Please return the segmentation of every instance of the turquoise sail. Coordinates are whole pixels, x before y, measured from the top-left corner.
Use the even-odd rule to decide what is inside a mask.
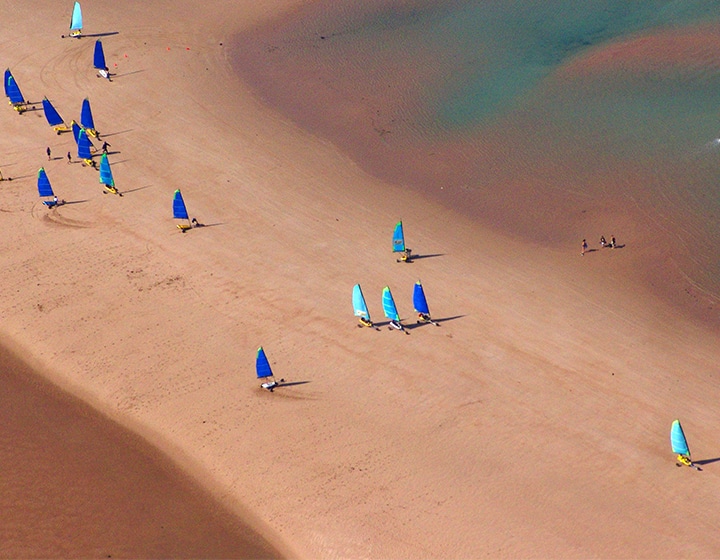
[[[413,302],[414,308],[417,313],[421,313],[426,315],[430,315],[429,309],[422,285],[418,280],[414,286],[413,297]]]
[[[64,125],[64,121],[58,112],[47,98],[45,97],[42,102],[44,114],[46,119],[50,126],[55,126]]]
[[[177,219],[189,219],[188,213],[180,190],[178,189],[174,192],[173,203],[173,217]]]
[[[82,17],[82,13],[80,3],[76,1],[74,5],[71,18],[70,29],[71,32],[79,33],[82,29],[83,25]]]
[[[38,192],[40,197],[53,197],[54,193],[44,168],[40,168],[38,172],[37,181]]]
[[[257,352],[256,363],[256,370],[257,378],[260,379],[274,376],[272,370],[263,348],[259,347]]]
[[[95,129],[94,121],[91,110],[90,105],[89,99],[85,98],[82,103],[81,113],[80,120],[80,124],[82,127],[91,131]]]
[[[94,68],[102,70],[106,70],[107,69],[104,52],[101,40],[96,40],[94,51]]]
[[[403,229],[402,220],[396,224],[393,234],[393,252],[405,252],[405,245]]]
[[[352,300],[354,309],[355,316],[362,317],[368,320],[371,320],[364,296],[363,295],[360,285],[356,284],[353,288],[352,296]]]
[[[79,142],[79,138],[81,130],[81,127],[74,121],[72,121],[71,126],[72,133],[77,145]]]
[[[382,301],[384,313],[387,318],[394,321],[401,321],[392,295],[390,290],[387,286],[383,288],[382,295]]]
[[[92,160],[91,147],[91,143],[84,129],[80,129],[77,139],[78,141],[78,158],[86,160]]]
[[[7,77],[6,88],[6,92],[9,99],[12,104],[20,104],[25,103],[25,99],[18,86],[12,74]]]
[[[105,185],[110,187],[114,187],[115,185],[110,166],[108,157],[106,153],[103,153],[101,157],[99,169],[99,182]]]
[[[679,420],[675,419],[672,424],[670,437],[671,441],[672,451],[679,455],[690,456],[690,453],[686,438]]]

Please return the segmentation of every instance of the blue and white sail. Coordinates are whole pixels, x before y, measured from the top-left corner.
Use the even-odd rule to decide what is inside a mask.
[[[66,128],[64,122],[64,121],[58,112],[49,100],[45,97],[42,102],[43,109],[45,117],[49,125],[53,127],[59,127]]]
[[[690,452],[685,435],[679,420],[675,419],[672,423],[670,436],[671,442],[672,452],[690,458]]]
[[[8,83],[9,79],[12,75],[9,69],[6,69],[4,73],[3,83],[4,85],[4,90],[5,96],[9,98],[9,96]]]
[[[107,154],[103,153],[101,157],[99,169],[99,182],[108,187],[115,187],[115,184]]]
[[[48,207],[51,208],[59,205],[58,199],[53,190],[44,168],[40,168],[38,172],[37,183],[38,193],[40,197],[46,199],[41,202]]]
[[[79,139],[81,128],[74,120],[71,123],[71,129],[73,136],[74,139],[77,145],[79,143]]]
[[[92,158],[91,149],[92,145],[85,130],[81,128],[78,133],[77,139],[78,151],[78,157],[89,162]]]
[[[180,190],[178,189],[174,192],[173,201],[173,218],[178,219],[187,220],[188,224],[177,224],[177,226],[183,233],[187,230],[192,228],[192,224],[190,221],[189,215],[183,198]]]
[[[40,168],[38,172],[37,178],[37,182],[38,192],[40,197],[53,197],[54,193],[44,168]]]
[[[387,286],[383,288],[382,295],[382,301],[384,313],[386,317],[392,321],[401,321],[390,289]]]
[[[80,3],[76,1],[74,4],[72,13],[71,17],[70,28],[70,37],[77,37],[81,35],[82,30],[83,26],[82,11],[80,5]]]
[[[399,221],[396,225],[393,232],[393,252],[404,252],[406,248],[405,245],[404,235],[402,221]]]
[[[356,284],[353,288],[352,296],[352,300],[354,311],[355,316],[371,321],[370,315],[367,307],[365,299],[359,284]]]
[[[180,190],[178,189],[174,192],[173,203],[173,217],[176,219],[189,219],[189,217],[185,203]]]
[[[20,106],[26,103],[25,99],[14,77],[8,68],[5,72],[5,91],[6,95],[9,99],[9,102],[14,106]]]
[[[58,205],[58,202],[44,168],[40,168],[38,172],[37,181],[37,185],[39,196],[47,199],[42,201],[45,206],[52,207]]]
[[[430,313],[423,287],[419,280],[414,284],[413,297],[413,305],[416,312],[422,314],[426,315],[430,315]]]
[[[273,377],[273,373],[267,357],[263,348],[264,347],[259,347],[257,352],[256,361],[256,374],[258,379],[265,379],[271,377]]]
[[[101,40],[97,39],[95,44],[94,51],[93,63],[95,68],[99,70],[107,70],[106,62],[103,47]]]
[[[259,347],[257,352],[256,363],[256,374],[258,379],[265,380],[261,385],[261,387],[272,392],[279,384],[274,378],[273,373],[263,347]],[[283,383],[285,379],[281,379],[279,383]]]
[[[96,137],[97,133],[95,129],[95,125],[90,105],[89,99],[85,98],[82,103],[80,119],[80,124],[87,132],[90,136]]]

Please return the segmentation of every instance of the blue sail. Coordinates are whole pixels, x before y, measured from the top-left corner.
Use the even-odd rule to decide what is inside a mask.
[[[115,185],[110,166],[108,157],[106,153],[103,153],[101,157],[99,169],[99,182],[107,186],[114,187]]]
[[[91,147],[91,143],[89,139],[85,130],[81,129],[78,135],[78,157],[85,160],[92,160]]]
[[[42,102],[45,117],[50,126],[55,126],[64,125],[64,121],[58,112],[47,98],[44,98]]]
[[[356,284],[353,288],[352,296],[352,300],[354,309],[355,316],[362,317],[370,321],[370,317],[366,302],[359,284]]]
[[[13,76],[10,74],[7,79],[6,87],[7,95],[9,99],[12,104],[21,104],[26,102]]]
[[[75,121],[72,121],[71,126],[72,133],[77,145],[79,143],[79,139],[81,128]]]
[[[174,194],[173,201],[173,217],[176,219],[189,219],[187,211],[183,198],[179,189],[177,189]]]
[[[674,453],[681,455],[690,456],[688,444],[679,420],[675,419],[672,424],[670,437],[673,454]]]
[[[384,313],[388,319],[396,321],[401,321],[392,295],[390,290],[387,286],[383,288],[382,295],[382,301]]]
[[[3,80],[5,96],[9,98],[8,83],[11,76],[11,73],[9,69],[6,69],[4,75],[4,80]]]
[[[37,180],[37,184],[39,196],[44,197],[53,197],[54,193],[44,168],[40,168],[38,172]]]
[[[396,224],[393,234],[393,252],[405,252],[405,245],[402,221],[401,221]]]
[[[94,51],[94,68],[102,70],[106,69],[106,63],[102,43],[100,40],[96,40]]]
[[[273,373],[270,365],[263,348],[259,347],[257,352],[256,363],[256,373],[258,379],[272,377]]]
[[[72,31],[78,32],[83,28],[82,13],[80,3],[76,1],[74,4],[73,10],[71,18],[70,29]]]
[[[418,280],[414,286],[413,297],[413,302],[414,308],[416,312],[428,315],[430,314],[427,302],[421,282]]]
[[[89,98],[85,98],[82,103],[81,113],[80,120],[80,125],[84,128],[90,130],[94,130],[95,128],[94,122],[90,106]]]

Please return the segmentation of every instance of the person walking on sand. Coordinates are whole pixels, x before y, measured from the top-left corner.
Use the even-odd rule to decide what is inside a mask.
[[[616,238],[613,236],[611,236],[611,238],[609,246],[612,248],[616,248]]]
[[[585,256],[584,255],[588,248],[588,245],[585,238],[584,240],[583,238],[581,252],[581,256]]]
[[[601,247],[605,247],[607,243],[605,238],[606,237],[602,236],[600,238],[600,245]]]
[[[46,149],[46,153],[49,161],[51,160],[51,148],[48,146]]]
[[[102,148],[103,153],[107,154],[108,152],[108,147],[112,146],[111,145],[105,141],[104,141],[101,148]]]
[[[68,164],[72,163],[72,159],[71,152],[68,152],[67,155],[67,162]]]

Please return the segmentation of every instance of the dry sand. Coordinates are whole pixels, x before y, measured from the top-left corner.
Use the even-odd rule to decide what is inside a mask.
[[[102,194],[95,172],[60,159],[46,162],[45,146],[62,156],[73,146],[69,135],[55,136],[38,110],[19,116],[7,107],[1,112],[0,169],[15,180],[0,184],[0,240],[2,336],[40,373],[151,441],[288,556],[313,558],[582,557],[715,557],[720,555],[720,517],[713,506],[720,464],[708,461],[702,473],[675,468],[667,437],[672,419],[680,416],[697,460],[717,459],[718,334],[687,322],[631,281],[631,249],[597,251],[580,258],[578,245],[537,247],[500,237],[424,199],[407,200],[398,188],[369,177],[336,148],[269,111],[233,75],[227,49],[234,33],[301,2],[207,2],[201,17],[190,1],[84,3],[85,34],[119,31],[103,39],[114,83],[95,78],[91,65],[93,39],[62,40],[70,7],[45,0],[33,0],[33,18],[27,6],[3,1],[2,53],[27,98],[39,102],[46,94],[68,121],[79,112],[82,97],[90,96],[97,128],[112,145],[111,164],[122,198]],[[434,315],[443,321],[402,333],[355,328],[350,301],[351,286],[360,281],[375,319],[381,315],[380,290],[389,283],[402,314],[412,324],[411,289],[421,277]],[[258,389],[253,364],[257,346],[264,345],[277,375],[297,384],[269,393]],[[402,266],[389,251],[391,226],[402,217],[410,247],[428,257]],[[208,226],[181,235],[172,222],[170,203],[174,189],[181,188],[191,214]],[[37,199],[35,173],[44,164],[57,195],[73,203],[49,212]]]

